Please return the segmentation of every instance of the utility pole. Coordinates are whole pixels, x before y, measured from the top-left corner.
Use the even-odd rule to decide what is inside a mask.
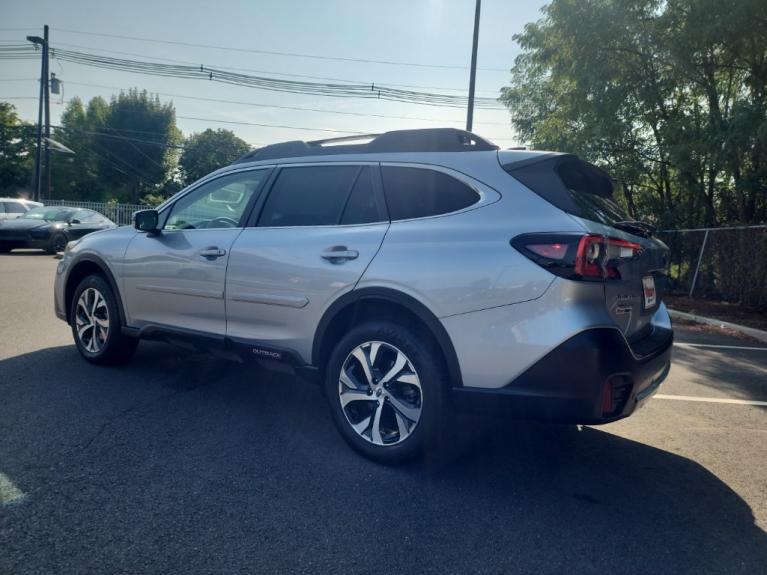
[[[48,46],[47,42],[48,34],[48,26],[44,25],[44,38],[37,36],[27,36],[26,39],[31,42],[42,47],[41,76],[40,80],[39,103],[37,128],[36,143],[35,169],[34,176],[34,200],[39,202],[41,186],[42,137],[43,115],[44,102],[47,98],[47,66]]]
[[[51,198],[51,160],[50,139],[51,135],[50,114],[50,87],[49,80],[50,76],[49,69],[49,29],[48,25],[44,25],[44,52],[43,59],[45,70],[44,78],[45,84],[44,88],[45,102],[45,149],[45,184],[44,188],[47,200]]]
[[[471,132],[473,124],[473,118],[475,91],[476,70],[478,42],[480,16],[481,4],[481,0],[476,0],[474,27],[472,54],[471,60],[470,79],[467,116],[466,130]]]

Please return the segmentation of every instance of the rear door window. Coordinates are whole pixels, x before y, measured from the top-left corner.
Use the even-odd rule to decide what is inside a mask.
[[[479,194],[467,185],[453,177],[438,171],[428,169],[396,166],[382,166],[382,175],[387,206],[392,221],[426,217],[454,212],[468,207],[478,202],[481,198]]]
[[[367,165],[360,170],[353,188],[344,208],[340,224],[345,225],[362,224],[379,222],[385,219],[380,212],[376,197],[372,179],[372,170]]]
[[[258,225],[264,227],[327,226],[342,223],[367,223],[371,221],[378,221],[378,213],[371,210],[375,205],[374,196],[371,200],[373,190],[370,180],[370,168],[366,166],[352,165],[332,165],[328,166],[307,166],[282,168],[265,202]]]

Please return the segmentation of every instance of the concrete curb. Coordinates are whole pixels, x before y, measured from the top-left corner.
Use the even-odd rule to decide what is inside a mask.
[[[756,329],[712,318],[697,315],[670,309],[668,309],[669,315],[673,318],[685,319],[694,322],[732,329],[740,332],[762,342],[767,343],[767,331]]]

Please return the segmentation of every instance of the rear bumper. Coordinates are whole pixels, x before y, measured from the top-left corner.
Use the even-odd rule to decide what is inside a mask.
[[[590,424],[606,423],[629,416],[653,394],[668,374],[674,333],[670,329],[658,328],[648,338],[642,350],[652,349],[639,358],[635,355],[620,332],[612,328],[594,328],[582,332],[570,338],[534,364],[504,387],[496,389],[462,387],[453,389],[453,403],[459,409],[510,415],[516,417],[571,423]]]

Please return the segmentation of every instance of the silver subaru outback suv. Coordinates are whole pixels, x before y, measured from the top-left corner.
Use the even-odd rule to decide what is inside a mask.
[[[395,131],[370,137],[366,144],[337,140],[287,142],[258,149],[186,188],[154,210],[136,212],[134,226],[94,233],[69,245],[56,273],[55,314],[70,324],[76,345],[85,360],[102,365],[130,359],[141,338],[190,343],[221,356],[287,364],[299,375],[321,382],[335,423],[343,438],[360,453],[386,463],[412,458],[433,447],[452,409],[472,409],[561,422],[599,424],[629,416],[656,390],[669,371],[673,331],[662,299],[668,250],[648,224],[628,219],[612,199],[613,183],[604,171],[570,154],[502,150],[474,134],[453,129]]]

